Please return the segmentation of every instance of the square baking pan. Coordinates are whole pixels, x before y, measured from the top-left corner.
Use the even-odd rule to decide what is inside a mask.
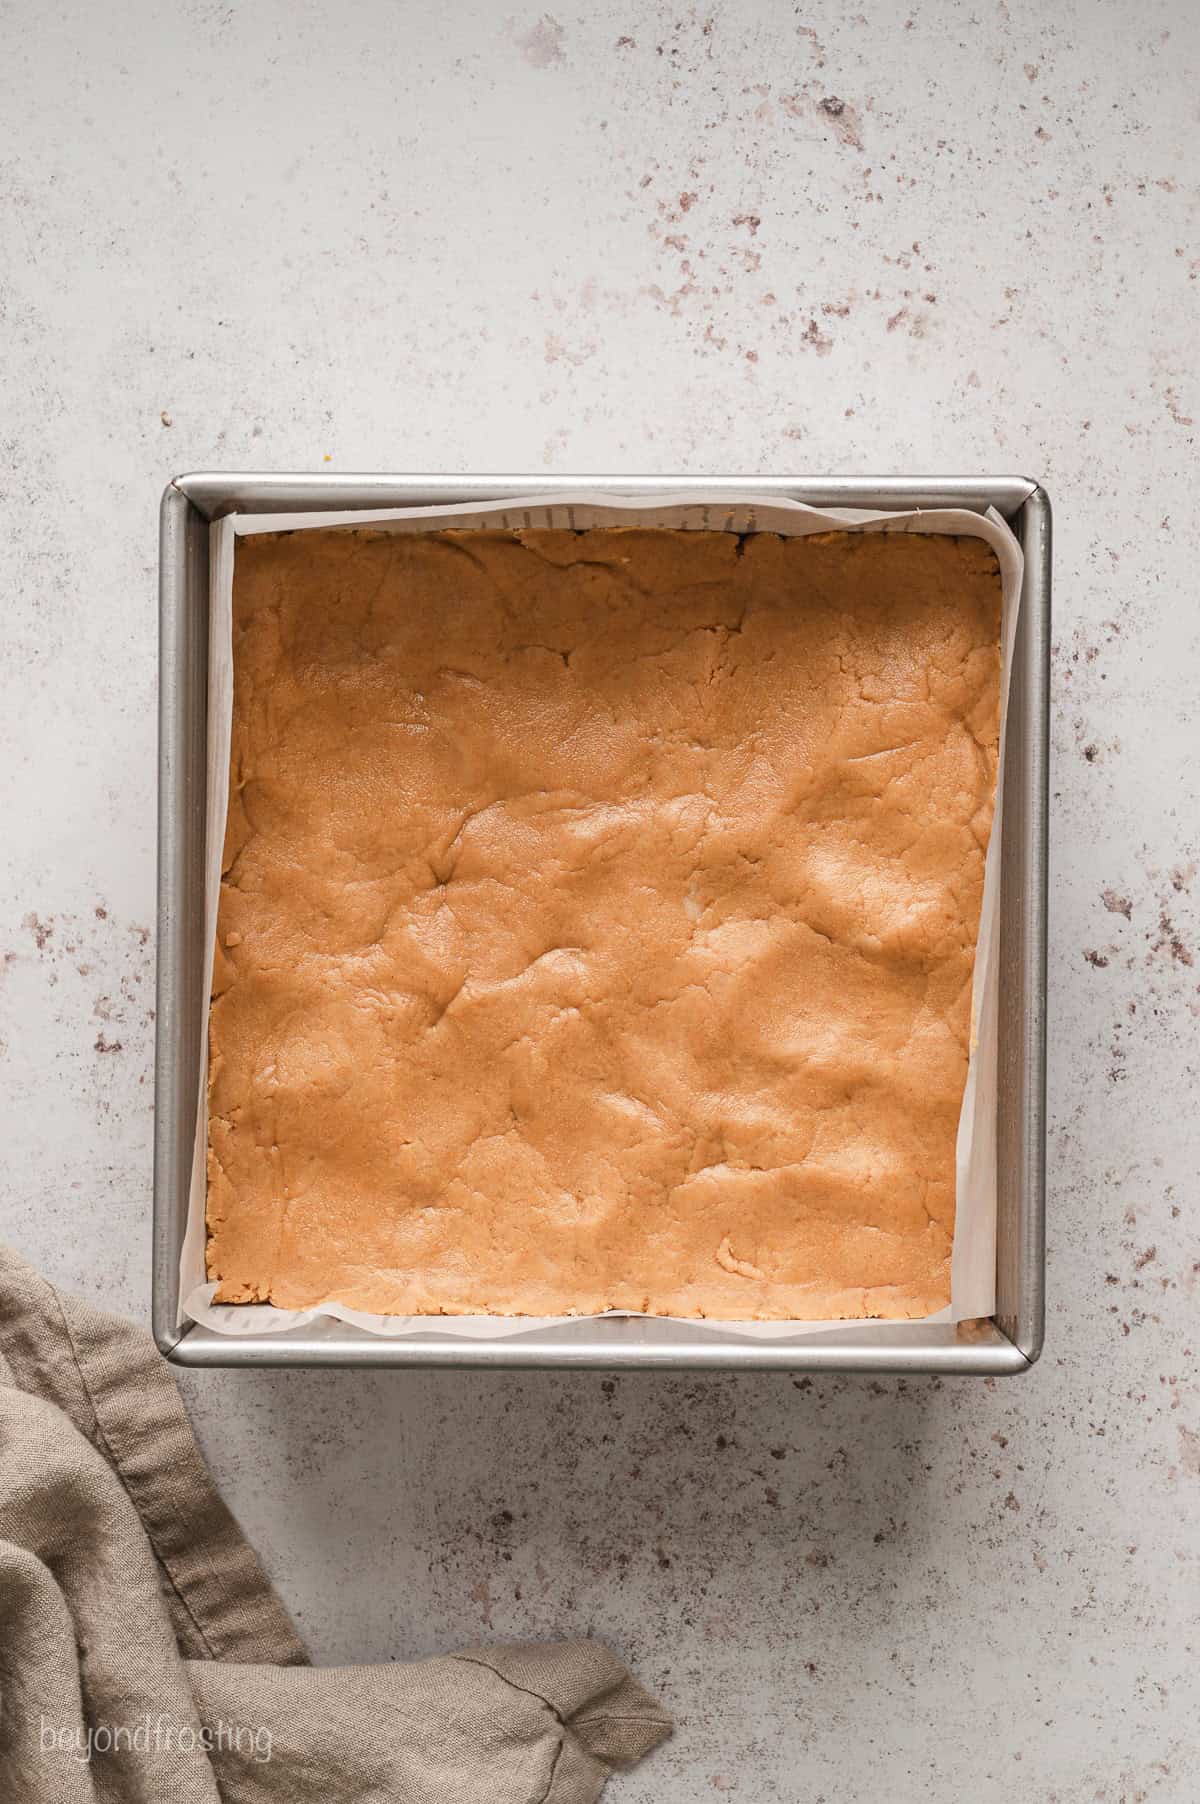
[[[162,497],[160,542],[159,836],[152,1325],[161,1352],[178,1364],[718,1369],[1007,1375],[1026,1371],[1041,1352],[1044,1311],[1045,1054],[1048,734],[1051,521],[1048,496],[1036,482],[1018,477],[615,477],[193,474],[172,480]],[[427,1330],[416,1336],[382,1337],[328,1317],[302,1329],[231,1337],[178,1319],[180,1254],[186,1221],[199,1083],[198,1049],[207,1001],[203,991],[209,523],[224,514],[354,510],[465,503],[568,492],[663,495],[717,486],[735,500],[768,494],[817,506],[903,511],[918,508],[995,509],[1006,518],[1024,549],[1024,574],[1007,721],[999,966],[998,1192],[996,1310],[992,1321],[960,1326],[917,1322],[843,1326],[787,1341],[743,1339],[718,1323],[642,1317],[596,1317],[493,1340]]]

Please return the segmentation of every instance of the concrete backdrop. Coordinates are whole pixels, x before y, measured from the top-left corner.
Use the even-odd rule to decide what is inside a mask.
[[[321,1661],[404,1658],[490,1636],[604,1635],[679,1715],[676,1739],[611,1793],[625,1804],[698,1804],[718,1793],[760,1799],[1192,1804],[1200,1790],[1196,1643],[1200,1430],[1196,1374],[1198,921],[1197,515],[1200,17],[1188,0],[793,7],[779,4],[416,5],[6,0],[0,73],[0,530],[3,608],[0,1232],[56,1279],[146,1316],[152,1107],[156,500],[168,475],[189,468],[762,472],[1023,471],[1045,481],[1056,504],[1048,1354],[1027,1380],[987,1383],[206,1373],[183,1380],[207,1453]]]

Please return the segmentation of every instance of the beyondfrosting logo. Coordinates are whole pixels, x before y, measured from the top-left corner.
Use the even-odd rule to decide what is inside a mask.
[[[237,1752],[262,1765],[272,1758],[272,1736],[268,1727],[225,1723],[222,1719],[199,1725],[179,1722],[164,1712],[153,1718],[148,1714],[138,1721],[118,1724],[58,1725],[40,1716],[39,1741],[41,1752],[66,1754],[81,1764],[89,1764],[94,1756],[112,1753],[162,1754],[174,1751],[184,1755],[198,1753]]]

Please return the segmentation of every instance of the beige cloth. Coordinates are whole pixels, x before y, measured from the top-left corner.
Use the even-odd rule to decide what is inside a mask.
[[[596,1642],[481,1648],[409,1665],[314,1669],[280,1602],[215,1489],[197,1448],[169,1370],[143,1332],[51,1287],[20,1259],[0,1248],[0,1798],[28,1804],[263,1804],[570,1804],[595,1798],[612,1768],[635,1761],[669,1733],[669,1720],[608,1651]]]

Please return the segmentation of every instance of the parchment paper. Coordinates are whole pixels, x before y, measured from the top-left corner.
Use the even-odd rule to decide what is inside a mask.
[[[744,533],[763,530],[793,537],[831,529],[976,535],[986,540],[997,553],[1003,585],[1000,764],[995,816],[988,852],[973,986],[971,1051],[957,1138],[956,1216],[949,1307],[923,1320],[950,1323],[993,1314],[995,1277],[998,924],[1004,753],[1010,673],[1023,569],[1021,548],[1000,515],[959,509],[880,513],[849,509],[815,510],[795,501],[724,496],[716,484],[711,491],[653,498],[610,490],[488,503],[370,511],[230,515],[211,528],[205,921],[206,953],[204,996],[210,995],[226,818],[233,692],[232,589],[236,537],[267,532],[370,525],[397,531],[427,531],[455,527],[525,528],[636,525]],[[386,1316],[363,1313],[332,1301],[310,1310],[286,1311],[267,1305],[215,1305],[215,1284],[206,1281],[207,1015],[202,1030],[197,1124],[187,1225],[181,1255],[179,1321],[189,1319],[228,1335],[284,1330],[330,1315],[381,1336],[435,1333],[444,1338],[492,1338],[524,1334],[582,1317]],[[869,1335],[895,1323],[847,1321],[704,1322],[747,1339],[783,1339],[851,1326]]]

